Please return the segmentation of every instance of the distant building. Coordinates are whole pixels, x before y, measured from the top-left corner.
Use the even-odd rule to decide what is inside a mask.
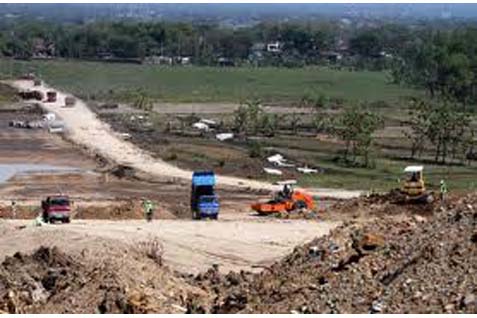
[[[162,56],[147,56],[149,57],[145,57],[144,62],[145,64],[160,65],[172,65],[173,63],[173,59],[172,57]]]
[[[341,53],[333,51],[322,51],[324,52],[320,52],[320,57],[329,61],[333,62],[337,62],[341,60],[342,60],[343,56]]]
[[[229,58],[223,57],[221,57],[217,59],[218,66],[226,67],[235,66],[235,64],[233,60]]]
[[[175,58],[177,64],[183,65],[187,65],[191,64],[191,57],[183,57],[179,56]]]
[[[282,44],[278,41],[274,42],[268,43],[266,48],[267,52],[276,53],[277,53],[281,52],[282,48]]]

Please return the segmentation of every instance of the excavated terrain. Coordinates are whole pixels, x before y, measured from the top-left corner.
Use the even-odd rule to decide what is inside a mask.
[[[257,273],[241,271],[224,274],[217,266],[197,275],[174,272],[163,265],[157,251],[162,249],[160,243],[144,248],[115,251],[114,247],[105,247],[103,252],[87,252],[68,255],[54,248],[41,248],[31,255],[17,254],[6,259],[0,267],[0,310],[7,312],[62,313],[104,312],[109,313],[178,312],[201,313],[477,313],[477,194],[449,197],[445,205],[439,204],[414,206],[389,203],[387,195],[376,195],[337,203],[327,212],[341,218],[345,221],[327,235],[295,248],[288,256]],[[102,258],[105,250],[110,257],[106,259]]]
[[[186,309],[179,305],[186,301],[184,295],[189,294],[194,295],[194,289],[175,277],[172,272],[161,264],[160,246],[147,242],[136,250],[129,250],[127,264],[123,264],[113,258],[100,259],[96,256],[88,255],[88,251],[83,251],[82,255],[68,255],[55,248],[41,247],[30,255],[19,253],[5,259],[0,266],[0,312],[7,313],[147,313],[155,312],[168,313],[183,313]]]
[[[477,195],[473,194],[465,197],[452,199],[446,207],[435,204],[432,211],[425,216],[411,213],[388,215],[390,209],[384,208],[381,215],[371,216],[367,222],[349,221],[326,236],[296,248],[290,255],[258,274],[234,273],[223,275],[213,269],[204,274],[189,278],[190,282],[217,296],[212,303],[202,302],[198,299],[188,305],[189,312],[236,313],[430,313],[477,313],[477,213]],[[368,200],[378,201],[383,198],[362,198],[359,206],[365,206]]]

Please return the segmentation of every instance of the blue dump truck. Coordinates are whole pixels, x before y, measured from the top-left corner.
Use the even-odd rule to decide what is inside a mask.
[[[197,171],[193,173],[191,191],[191,210],[193,219],[199,219],[206,218],[217,219],[218,217],[220,206],[217,195],[215,193],[215,184],[216,182],[214,172],[210,171]]]

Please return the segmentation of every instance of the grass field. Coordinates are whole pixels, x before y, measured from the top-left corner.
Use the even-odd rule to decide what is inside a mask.
[[[330,98],[337,98],[349,101],[383,101],[394,104],[404,97],[415,95],[416,91],[388,83],[386,73],[361,71],[356,72],[332,70],[327,68],[310,67],[297,69],[277,68],[251,68],[175,67],[72,61],[33,61],[29,62],[6,60],[0,60],[0,74],[4,77],[33,71],[49,83],[74,93],[84,98],[93,96],[98,99],[122,99],[135,89],[142,89],[151,97],[159,100],[171,102],[239,102],[249,98],[256,97],[268,102],[297,102],[306,92],[321,93]]]

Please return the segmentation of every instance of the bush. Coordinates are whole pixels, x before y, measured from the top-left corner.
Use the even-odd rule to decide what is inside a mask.
[[[259,142],[255,141],[251,141],[248,145],[249,150],[249,154],[250,158],[258,158],[263,156],[263,148],[261,144]]]

